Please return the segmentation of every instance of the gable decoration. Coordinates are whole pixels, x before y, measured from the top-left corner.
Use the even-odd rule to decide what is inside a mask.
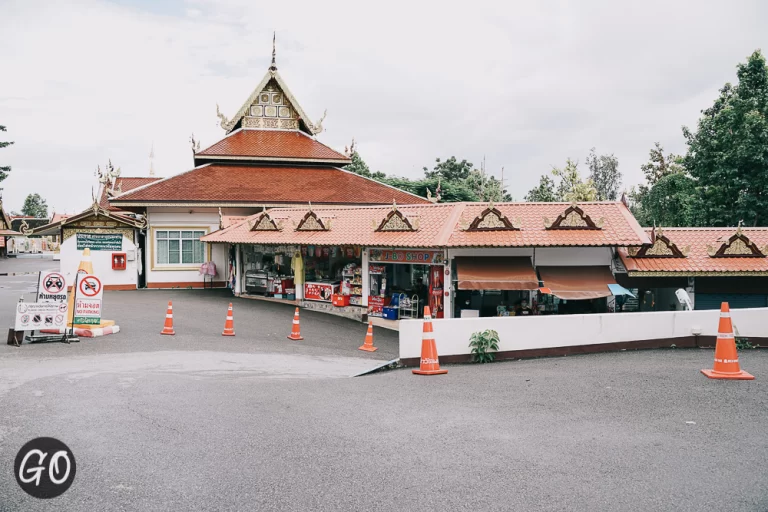
[[[719,248],[715,249],[712,245],[707,245],[707,251],[710,257],[716,258],[719,257],[740,257],[745,258],[752,257],[756,258],[761,257],[765,257],[768,252],[768,245],[762,250],[742,232],[740,223],[735,234],[731,236],[728,240],[721,244]]]
[[[376,232],[402,232],[417,231],[419,227],[419,221],[417,218],[414,223],[404,215],[397,207],[396,201],[393,200],[393,205],[391,210],[383,220],[377,225],[374,220],[373,223]]]
[[[681,250],[664,234],[661,227],[657,228],[654,227],[651,238],[653,244],[647,244],[634,251],[634,255],[630,250],[630,256],[636,258],[686,258],[690,250],[690,245]]]
[[[521,222],[519,218],[514,222],[511,221],[499,211],[491,201],[485,209],[467,226],[462,229],[470,232],[483,231],[498,231],[519,230]]]
[[[544,218],[545,229],[550,230],[555,230],[559,229],[566,230],[601,230],[604,223],[604,218],[601,218],[596,222],[579,207],[574,201],[565,211],[556,218],[554,222],[550,224],[548,218]]]

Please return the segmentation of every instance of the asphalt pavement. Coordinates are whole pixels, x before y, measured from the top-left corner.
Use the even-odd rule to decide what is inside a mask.
[[[709,381],[698,370],[712,366],[712,350],[665,350],[616,353],[474,365],[450,365],[448,375],[423,377],[402,369],[349,379],[350,372],[396,356],[396,333],[376,331],[379,352],[368,354],[355,350],[363,341],[366,326],[318,313],[302,312],[303,343],[287,340],[292,309],[282,304],[234,300],[236,338],[220,337],[229,298],[221,291],[149,291],[107,293],[106,316],[119,321],[122,333],[72,344],[0,346],[0,511],[185,510],[481,510],[698,511],[708,509],[736,511],[768,511],[768,482],[764,475],[768,452],[768,392],[768,354],[757,349],[740,352],[742,366],[757,377],[757,381]],[[48,502],[25,495],[12,476],[13,459],[22,445],[37,436],[54,436],[69,445],[77,460],[77,476],[70,490]],[[173,299],[177,336],[159,336],[168,298]],[[0,322],[7,322],[17,295],[6,293],[0,276]]]

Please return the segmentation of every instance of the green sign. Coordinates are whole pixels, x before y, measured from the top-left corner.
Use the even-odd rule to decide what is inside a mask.
[[[97,251],[122,251],[122,234],[105,234],[83,233],[77,233],[77,250],[82,250],[86,248]]]

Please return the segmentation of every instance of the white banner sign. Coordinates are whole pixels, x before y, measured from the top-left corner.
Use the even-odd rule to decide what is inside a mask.
[[[58,272],[41,272],[37,298],[37,302],[67,302],[66,282],[64,276]]]
[[[47,302],[33,303],[19,302],[16,307],[15,330],[20,331],[46,329],[56,329],[66,327],[68,306],[66,302]]]

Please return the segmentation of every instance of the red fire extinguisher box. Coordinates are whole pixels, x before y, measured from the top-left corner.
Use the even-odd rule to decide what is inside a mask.
[[[112,253],[112,270],[126,270],[127,258],[126,253]]]

